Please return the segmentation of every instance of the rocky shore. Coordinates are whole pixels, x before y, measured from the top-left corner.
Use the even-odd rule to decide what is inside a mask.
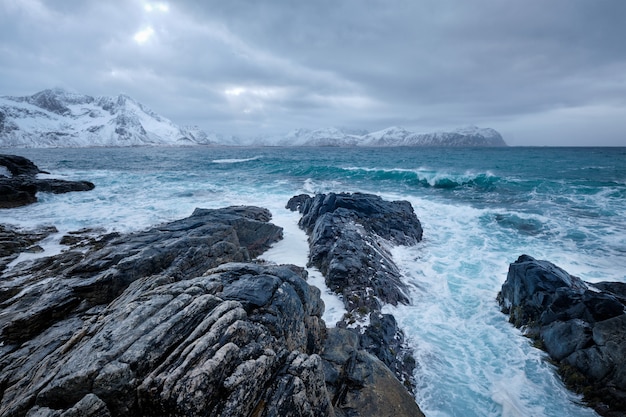
[[[360,333],[353,328],[327,328],[321,317],[324,308],[318,289],[307,284],[305,269],[291,265],[272,265],[256,262],[254,258],[282,236],[282,229],[270,223],[271,215],[266,209],[245,206],[210,210],[197,209],[190,217],[130,235],[97,235],[85,230],[63,238],[69,248],[58,255],[5,267],[0,285],[0,415],[7,416],[319,416],[423,416],[410,393]],[[363,294],[364,302],[356,302],[378,317],[379,307],[366,289],[353,282],[349,293]],[[36,244],[38,237],[6,228],[8,237],[21,237],[23,244],[15,245],[12,254]],[[382,295],[386,275],[375,274],[377,295]],[[392,291],[397,302],[407,302],[400,286]],[[379,332],[386,332],[387,317],[380,315]],[[371,340],[379,336],[368,329]]]
[[[287,202],[287,207],[302,214],[299,224],[309,237],[309,265],[321,271],[328,286],[342,297],[347,313],[329,328],[322,318],[324,306],[319,289],[307,284],[307,271],[301,266],[268,264],[255,258],[282,238],[282,229],[272,223],[268,209],[246,206],[195,210],[190,217],[126,235],[95,230],[78,230],[63,236],[59,242],[67,248],[59,254],[18,263],[20,254],[44,251],[38,243],[59,231],[51,226],[27,231],[0,224],[0,416],[40,417],[105,416],[334,416],[338,417],[423,416],[413,397],[415,360],[393,315],[383,313],[385,305],[409,304],[408,289],[390,253],[391,245],[415,245],[422,240],[423,229],[409,202],[387,201],[375,195],[355,193],[296,195]],[[626,416],[626,284],[613,282],[587,283],[551,263],[523,255],[511,265],[498,299],[504,314],[550,356],[565,384],[605,417]],[[64,192],[93,189],[93,183],[40,179],[40,169],[26,158],[0,155],[0,207],[9,208],[34,202],[37,192]]]
[[[0,208],[13,208],[31,204],[37,201],[36,192],[48,192],[57,194],[75,191],[88,191],[94,188],[94,184],[88,181],[70,181],[58,179],[46,178],[38,178],[38,174],[49,174],[48,172],[40,170],[33,162],[24,157],[13,155],[4,155],[0,154]]]
[[[498,297],[503,312],[509,314],[511,323],[525,329],[525,334],[534,340],[537,346],[545,350],[558,368],[559,373],[569,388],[583,395],[584,400],[601,415],[611,417],[626,416],[626,315],[624,310],[626,305],[626,284],[617,282],[587,283],[549,262],[522,255],[509,268],[507,278]]]

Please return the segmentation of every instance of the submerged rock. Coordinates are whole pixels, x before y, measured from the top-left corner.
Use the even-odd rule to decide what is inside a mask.
[[[401,281],[401,274],[394,262],[388,249],[389,244],[411,245],[421,241],[423,231],[410,203],[403,201],[388,202],[377,196],[359,193],[349,194],[330,194],[311,197],[306,195],[294,196],[286,206],[303,214],[299,224],[309,235],[309,263],[321,271],[329,287],[341,295],[348,313],[337,326],[352,328],[359,337],[359,345],[385,363],[408,388],[412,390],[412,378],[415,362],[410,351],[404,344],[404,334],[398,327],[394,316],[380,312],[384,304],[409,304],[407,286]]]
[[[537,341],[538,345],[544,348],[559,367],[559,372],[568,386],[583,395],[585,400],[601,414],[608,416],[626,416],[626,321],[624,298],[625,283],[609,283],[589,284],[549,262],[538,260],[523,254],[509,268],[507,278],[498,297],[503,312],[509,314],[511,323],[526,329],[526,334]]]
[[[47,179],[37,178],[37,174],[47,174],[47,172],[41,170],[31,161],[24,157],[13,155],[0,155],[0,176],[0,208],[13,208],[31,204],[37,201],[36,192],[48,192],[57,194],[78,191],[88,191],[94,189],[95,185],[87,181],[71,181],[56,179]]]

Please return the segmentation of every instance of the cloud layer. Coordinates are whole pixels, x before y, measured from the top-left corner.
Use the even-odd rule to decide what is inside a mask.
[[[443,0],[317,0],[313,2],[232,0],[226,1],[84,1],[4,0],[0,5],[0,95],[29,95],[46,88],[60,87],[90,95],[115,95],[123,91],[179,124],[196,124],[208,131],[242,135],[258,135],[284,132],[299,127],[316,128],[336,126],[374,130],[397,124],[418,132],[445,129],[471,124],[499,129],[510,145],[626,145],[626,24],[626,2],[619,0],[528,0],[523,2]]]

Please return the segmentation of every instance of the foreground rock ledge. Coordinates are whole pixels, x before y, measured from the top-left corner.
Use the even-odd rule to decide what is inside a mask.
[[[321,316],[324,308],[317,288],[307,285],[305,269],[291,265],[267,265],[254,263],[252,259],[281,237],[282,229],[270,223],[270,212],[257,207],[233,207],[217,210],[196,210],[191,217],[127,236],[110,236],[37,262],[20,264],[3,272],[0,288],[0,416],[381,416],[421,416],[418,406],[384,364],[358,347],[353,332],[326,328]]]
[[[624,311],[626,300],[626,284],[617,282],[587,283],[549,262],[535,259],[527,255],[522,255],[510,266],[507,278],[498,297],[503,312],[510,315],[510,321],[517,327],[524,327],[527,335],[536,341],[537,345],[547,351],[559,368],[559,372],[568,387],[583,395],[585,401],[603,416],[626,416],[626,315]]]

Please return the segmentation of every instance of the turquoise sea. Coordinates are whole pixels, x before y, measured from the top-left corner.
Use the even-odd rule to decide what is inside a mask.
[[[55,177],[95,182],[94,191],[60,195],[40,194],[38,204],[0,212],[0,222],[30,228],[41,225],[55,225],[60,233],[46,240],[44,256],[64,249],[57,241],[64,232],[88,227],[127,232],[190,215],[195,207],[213,208],[240,204],[264,206],[272,211],[275,223],[285,228],[285,239],[264,255],[267,260],[304,264],[306,260],[306,236],[297,227],[298,215],[283,208],[290,197],[302,193],[362,191],[411,202],[424,228],[424,241],[414,247],[394,247],[393,254],[411,288],[412,305],[386,309],[396,315],[416,353],[418,365],[415,376],[418,387],[416,399],[427,416],[596,416],[594,412],[578,403],[578,398],[564,388],[549,362],[498,309],[495,297],[506,277],[508,267],[521,253],[552,261],[574,275],[591,282],[606,280],[626,282],[626,148],[227,148],[197,147],[185,148],[4,149],[0,152],[26,156]],[[341,310],[328,294],[326,320],[330,326]],[[313,270],[313,282],[322,285]]]

